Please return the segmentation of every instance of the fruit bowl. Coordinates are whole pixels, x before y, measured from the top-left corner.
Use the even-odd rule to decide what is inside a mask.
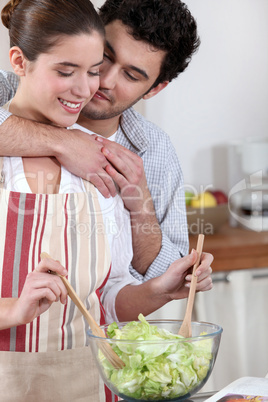
[[[108,325],[101,326],[107,336],[112,334],[112,338],[102,338],[94,336],[89,329],[87,336],[89,345],[92,349],[94,358],[97,364],[100,374],[108,388],[126,401],[175,401],[184,400],[196,394],[204,385],[212,372],[221,339],[222,328],[218,325],[204,322],[192,322],[192,338],[184,338],[177,335],[183,321],[171,320],[150,320],[146,321],[143,316],[142,322],[136,321],[111,324],[114,328],[110,326],[107,333]],[[121,369],[115,369],[106,359],[100,350],[100,345],[104,342],[108,342],[126,365]],[[130,339],[122,339],[128,337]]]
[[[216,233],[224,223],[228,222],[229,213],[228,204],[222,204],[215,206],[211,207],[199,208],[195,208],[188,206],[186,210],[187,214],[187,219],[188,229],[189,233],[195,235],[201,233],[208,235]]]

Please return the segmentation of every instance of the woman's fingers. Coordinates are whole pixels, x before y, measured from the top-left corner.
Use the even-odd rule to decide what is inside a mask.
[[[40,272],[36,270],[32,273],[28,274],[28,288],[30,285],[33,290],[49,289],[48,295],[50,295],[52,291],[53,296],[49,296],[49,300],[54,302],[59,300],[64,304],[66,303],[67,295],[67,290],[60,277],[56,275],[50,274],[46,271],[47,272]]]
[[[45,272],[43,273],[50,271],[54,272],[60,275],[66,276],[68,273],[68,271],[60,264],[61,263],[50,258],[45,258],[43,259],[42,259],[33,272]]]

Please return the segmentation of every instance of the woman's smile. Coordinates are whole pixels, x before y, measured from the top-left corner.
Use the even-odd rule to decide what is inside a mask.
[[[61,98],[58,98],[60,103],[65,110],[69,113],[80,113],[82,107],[85,102],[85,101],[82,102],[78,102],[68,101]]]

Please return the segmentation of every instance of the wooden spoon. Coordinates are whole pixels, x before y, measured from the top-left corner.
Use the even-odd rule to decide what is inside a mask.
[[[191,324],[192,313],[195,295],[196,292],[197,278],[195,275],[195,272],[200,263],[204,240],[204,236],[203,234],[199,234],[197,244],[197,248],[196,250],[198,254],[197,260],[193,267],[192,274],[192,278],[190,286],[189,294],[187,304],[185,316],[181,326],[179,330],[178,334],[186,338],[188,338],[192,336]]]
[[[68,294],[71,299],[75,304],[83,315],[87,321],[92,331],[93,335],[99,337],[106,338],[104,331],[100,327],[88,311],[83,303],[73,288],[68,280],[63,276],[51,271],[51,273],[59,276],[64,284],[68,292]],[[108,342],[99,342],[99,347],[104,355],[111,364],[117,369],[124,368],[125,364],[114,351],[111,346]],[[53,259],[50,255],[45,252],[41,252],[41,259]]]

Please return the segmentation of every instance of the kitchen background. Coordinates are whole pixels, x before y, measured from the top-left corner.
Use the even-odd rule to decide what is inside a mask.
[[[186,70],[164,90],[154,98],[140,102],[136,107],[145,117],[154,122],[169,134],[178,154],[184,173],[185,183],[193,186],[198,190],[211,185],[226,192],[230,190],[230,169],[227,158],[227,150],[230,143],[252,137],[268,137],[268,0],[184,0],[197,20],[201,42],[201,47]],[[268,371],[268,316],[267,312],[268,300],[268,277],[265,270],[231,271],[228,280],[216,281],[212,291],[198,296],[196,302],[196,314],[198,319],[218,323],[224,328],[219,355],[210,381],[203,390],[217,390],[239,377],[250,375],[264,377]],[[184,302],[174,302],[157,312],[151,317],[182,318],[185,307]],[[0,25],[0,67],[9,70],[8,51],[9,47],[7,30]],[[98,7],[104,2],[100,0],[94,0],[93,4]],[[0,0],[1,9],[6,4],[6,0]]]

